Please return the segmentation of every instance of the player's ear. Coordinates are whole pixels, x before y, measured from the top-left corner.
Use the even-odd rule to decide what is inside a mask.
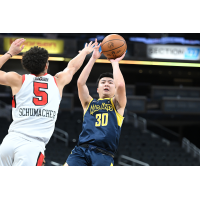
[[[49,61],[47,61],[46,66],[48,70],[49,65]]]
[[[98,88],[97,89],[97,93],[99,93]]]
[[[47,62],[45,68],[47,70],[48,70],[48,66],[49,66]]]

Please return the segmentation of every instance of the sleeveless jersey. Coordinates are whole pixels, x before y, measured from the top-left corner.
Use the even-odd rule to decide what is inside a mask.
[[[12,113],[13,121],[10,126],[8,131],[9,133],[13,132],[20,133],[23,137],[23,135],[38,140],[47,144],[49,140],[53,133],[55,126],[55,122],[57,118],[57,115],[61,99],[55,78],[48,74],[43,75],[45,76],[37,77],[31,74],[23,75],[23,82],[22,86],[20,90],[17,94],[13,96],[12,105]]]
[[[122,116],[116,111],[112,98],[106,98],[104,99],[92,99],[89,104],[87,110],[84,115],[83,123],[82,128],[83,128],[81,133],[79,137],[78,145],[84,144],[85,143],[96,146],[100,148],[104,149],[112,153],[116,153],[118,147],[120,134],[121,132],[121,128],[123,121],[124,117]]]

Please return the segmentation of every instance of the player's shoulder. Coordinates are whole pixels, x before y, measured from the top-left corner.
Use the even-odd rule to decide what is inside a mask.
[[[112,99],[111,97],[111,102],[114,106],[116,109],[117,110],[122,107],[120,105],[119,103],[115,97],[113,97]]]
[[[8,72],[7,71],[7,76],[9,76],[13,78],[21,78],[22,76],[16,72],[12,71]]]
[[[14,83],[16,85],[19,81],[20,83],[22,79],[22,75],[21,75],[16,72],[10,71],[12,72],[8,72],[6,75],[7,80],[10,82]]]

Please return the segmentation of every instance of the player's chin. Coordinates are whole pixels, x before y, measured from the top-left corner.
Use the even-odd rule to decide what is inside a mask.
[[[103,94],[103,98],[111,98],[112,96],[113,95],[109,92],[104,92]]]

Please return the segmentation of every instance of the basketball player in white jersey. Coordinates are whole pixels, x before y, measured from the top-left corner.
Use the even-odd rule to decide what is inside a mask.
[[[22,75],[22,76],[15,72],[5,72],[0,70],[0,84],[11,87],[13,96],[12,107],[12,113],[13,121],[10,126],[7,134],[0,146],[0,166],[42,166],[44,157],[45,146],[48,142],[53,133],[60,103],[64,86],[68,84],[72,79],[73,76],[83,63],[86,55],[92,52],[94,44],[91,42],[88,44],[86,43],[85,47],[76,57],[71,60],[65,70],[53,76],[47,74],[49,64],[48,59],[48,53],[46,49],[38,47],[33,47],[22,56],[22,65],[31,74]],[[7,60],[11,57],[20,53],[24,47],[23,42],[26,40],[22,38],[14,41],[11,45],[9,51],[0,58],[0,69]]]

